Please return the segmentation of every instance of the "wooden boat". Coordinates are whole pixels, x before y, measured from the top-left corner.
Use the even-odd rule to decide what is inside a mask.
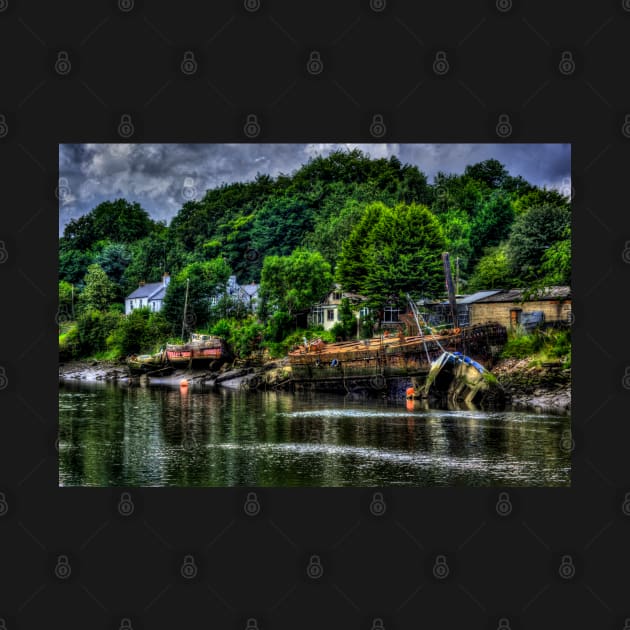
[[[485,362],[490,362],[496,357],[507,340],[507,329],[497,323],[488,323],[447,330],[439,333],[406,337],[401,334],[390,337],[381,336],[368,339],[327,344],[320,339],[302,345],[289,352],[289,362],[291,366],[293,380],[300,381],[327,379],[364,378],[406,376],[427,376],[432,363],[445,351],[461,352]]]
[[[170,364],[176,367],[206,367],[215,362],[219,362],[225,359],[226,355],[226,350],[224,342],[221,338],[207,334],[193,333],[189,342],[184,344],[166,344],[166,356]]]
[[[143,354],[139,355],[135,354],[128,357],[126,363],[131,374],[145,374],[158,372],[162,374],[173,369],[167,364],[167,358],[165,350],[163,349],[155,354]]]

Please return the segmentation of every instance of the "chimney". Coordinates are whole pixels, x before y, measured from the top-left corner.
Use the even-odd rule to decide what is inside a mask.
[[[170,276],[169,272],[164,272],[163,277],[163,285],[164,287],[168,286],[168,285],[170,281]]]

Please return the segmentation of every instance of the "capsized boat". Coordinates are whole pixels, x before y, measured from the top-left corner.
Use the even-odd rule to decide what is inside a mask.
[[[452,404],[460,402],[485,407],[502,405],[505,401],[505,395],[503,389],[495,376],[478,362],[460,352],[445,351],[432,362],[431,366],[422,391],[422,398],[438,397]]]

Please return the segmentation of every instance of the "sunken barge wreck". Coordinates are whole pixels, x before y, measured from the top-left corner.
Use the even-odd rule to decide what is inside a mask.
[[[489,371],[507,340],[507,328],[497,323],[488,323],[452,329],[441,334],[420,335],[407,337],[403,335],[327,344],[319,339],[288,352],[294,389],[355,392],[359,390],[375,390],[385,396],[404,390],[408,398],[418,399],[445,398],[475,404],[500,402],[501,394],[500,388]]]

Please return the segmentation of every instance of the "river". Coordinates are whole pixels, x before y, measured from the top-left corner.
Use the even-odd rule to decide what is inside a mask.
[[[59,486],[311,486],[570,486],[570,417],[530,412],[422,409],[422,405],[380,400],[353,400],[340,395],[275,392],[246,392],[161,386],[132,387],[100,382],[62,382],[59,387]]]

